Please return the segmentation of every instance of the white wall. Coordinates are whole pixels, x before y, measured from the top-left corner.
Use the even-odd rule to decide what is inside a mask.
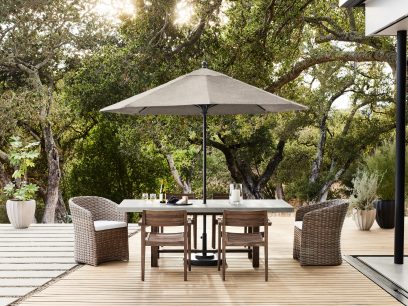
[[[365,3],[366,35],[396,35],[397,30],[408,30],[408,0],[366,0]],[[400,21],[396,24],[395,21]]]

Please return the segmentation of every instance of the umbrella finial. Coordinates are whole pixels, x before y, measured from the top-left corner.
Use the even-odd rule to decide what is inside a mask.
[[[204,68],[208,68],[208,63],[206,61],[202,61],[201,65],[203,69]]]

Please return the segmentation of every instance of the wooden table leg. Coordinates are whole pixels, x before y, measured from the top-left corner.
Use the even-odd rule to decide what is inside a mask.
[[[151,246],[151,267],[158,267],[158,265],[159,247]],[[157,227],[152,227],[151,230],[153,232],[158,232],[159,228]]]
[[[259,266],[259,246],[254,246],[252,250],[253,250],[253,254],[252,263],[254,268],[258,268]],[[259,232],[259,227],[254,227],[253,230],[253,232]]]

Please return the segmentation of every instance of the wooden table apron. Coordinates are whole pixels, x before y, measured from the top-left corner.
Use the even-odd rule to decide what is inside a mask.
[[[257,200],[251,199],[245,200],[241,203],[237,205],[230,204],[228,200],[219,199],[213,200],[207,200],[207,204],[203,204],[201,200],[190,200],[194,205],[189,205],[181,206],[161,204],[157,201],[150,201],[135,199],[124,199],[118,207],[120,211],[127,212],[136,212],[140,213],[144,210],[186,210],[188,214],[207,215],[222,215],[224,210],[266,210],[269,212],[293,212],[293,207],[283,200],[267,199],[261,199]],[[151,267],[158,267],[159,248],[157,247],[151,247]],[[254,247],[252,253],[252,259],[253,267],[259,267],[259,247]],[[253,228],[253,231],[259,231],[259,228]],[[248,252],[249,258],[251,257],[251,252]],[[208,250],[206,251],[210,253],[214,251]]]

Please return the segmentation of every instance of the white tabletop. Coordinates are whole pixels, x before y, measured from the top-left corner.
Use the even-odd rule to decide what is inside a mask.
[[[185,210],[191,213],[209,214],[214,213],[221,213],[225,210],[266,210],[269,212],[293,212],[293,207],[283,200],[269,199],[248,199],[239,204],[230,204],[229,200],[217,199],[208,199],[207,204],[203,204],[201,200],[189,200],[194,205],[174,205],[160,204],[158,200],[153,201],[136,199],[124,199],[118,207],[120,211],[127,212],[141,212],[144,210],[176,210],[174,209]]]

